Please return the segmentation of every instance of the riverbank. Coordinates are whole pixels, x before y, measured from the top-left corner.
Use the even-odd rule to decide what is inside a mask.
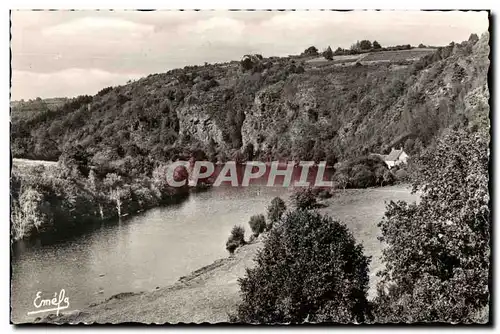
[[[188,197],[190,192],[205,190],[206,186],[202,184],[194,186],[170,187],[166,182],[164,175],[165,166],[160,166],[151,177],[144,176],[130,177],[123,176],[113,173],[98,176],[92,169],[86,177],[76,170],[53,162],[42,164],[16,160],[16,164],[12,166],[10,183],[11,187],[11,244],[23,240],[43,239],[45,244],[50,243],[54,240],[65,240],[86,230],[90,229],[95,225],[133,215],[156,207],[179,203]]]
[[[220,259],[180,279],[173,285],[158,288],[152,291],[137,293],[121,293],[99,303],[57,318],[52,316],[43,319],[44,322],[63,323],[109,323],[132,322],[152,323],[207,322],[228,322],[228,314],[235,312],[237,306],[240,301],[238,279],[244,276],[246,268],[253,266],[253,258],[263,242],[259,241],[237,249],[233,257]],[[373,297],[377,280],[376,273],[382,266],[380,262],[381,245],[377,238],[379,231],[377,225],[384,215],[386,201],[395,200],[416,201],[418,196],[410,193],[409,189],[403,185],[379,188],[361,189],[348,189],[337,193],[334,197],[322,201],[325,205],[319,212],[330,215],[346,223],[358,241],[362,242],[365,249],[365,254],[373,257],[370,269],[370,285],[369,296]]]
[[[86,309],[79,311],[73,311],[59,317],[52,315],[38,321],[61,324],[66,323],[74,324],[79,323],[108,323],[139,322],[149,324],[180,323],[199,323],[206,322],[215,323],[228,321],[228,314],[234,312],[240,299],[239,292],[238,278],[244,276],[246,268],[253,266],[253,259],[258,250],[262,245],[262,241],[259,240],[237,249],[233,256],[226,258],[220,259],[181,278],[173,285],[147,292],[118,294],[101,303],[91,305]]]

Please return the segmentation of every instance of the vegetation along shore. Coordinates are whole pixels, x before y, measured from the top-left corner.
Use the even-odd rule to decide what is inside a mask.
[[[255,212],[248,222],[235,222],[224,245],[229,256],[182,278],[175,285],[141,293],[124,293],[61,317],[49,316],[38,320],[46,322],[144,322],[148,323],[223,322],[261,324],[318,322],[339,323],[449,322],[454,323],[488,322],[490,297],[489,284],[491,213],[489,182],[490,133],[487,77],[489,69],[489,34],[473,35],[466,41],[437,48],[414,48],[403,46],[379,51],[374,42],[363,52],[332,51],[329,47],[321,56],[314,47],[297,56],[264,58],[260,55],[248,55],[238,62],[192,66],[152,75],[122,86],[104,88],[94,96],[82,96],[48,105],[41,99],[12,106],[12,153],[15,158],[52,161],[57,163],[19,169],[13,164],[11,183],[11,240],[61,233],[91,222],[115,218],[177,200],[189,194],[190,187],[171,188],[164,175],[171,162],[182,161],[325,161],[332,169],[333,188],[296,188],[289,198],[274,198],[265,212]],[[189,178],[188,168],[179,168],[173,179]],[[409,184],[412,195],[404,188]]]

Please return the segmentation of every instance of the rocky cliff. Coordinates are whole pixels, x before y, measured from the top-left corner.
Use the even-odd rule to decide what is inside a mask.
[[[418,59],[401,60],[401,54],[392,61],[395,53],[377,54],[379,61],[343,63],[339,61],[309,63],[307,57],[259,58],[243,65],[239,62],[186,67],[161,74],[155,74],[123,86],[104,89],[95,96],[76,99],[62,108],[13,118],[12,131],[12,152],[15,157],[56,160],[68,147],[80,146],[95,164],[131,159],[130,164],[147,164],[153,161],[168,160],[193,151],[200,151],[214,159],[224,160],[238,155],[250,153],[260,159],[317,159],[339,160],[374,152],[384,153],[394,146],[403,146],[411,154],[432,143],[434,136],[448,126],[488,126],[488,98],[487,75],[489,67],[489,36],[486,32],[479,40],[472,36],[468,41],[433,50]]]

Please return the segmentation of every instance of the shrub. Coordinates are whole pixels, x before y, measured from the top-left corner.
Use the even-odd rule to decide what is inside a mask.
[[[254,236],[257,237],[261,233],[265,231],[266,227],[266,223],[264,215],[260,214],[261,215],[255,215],[250,218],[249,224]]]
[[[490,298],[488,289],[491,215],[488,187],[488,150],[489,138],[488,133],[471,133],[462,130],[449,132],[439,139],[435,148],[423,153],[415,162],[416,173],[413,182],[414,189],[422,192],[419,204],[408,204],[402,201],[388,203],[384,219],[379,225],[382,232],[381,240],[387,244],[382,257],[387,269],[380,273],[382,279],[378,288],[378,296],[375,301],[377,320],[381,322],[420,322],[424,321],[461,322],[476,321],[477,317],[487,306]]]
[[[303,53],[303,55],[308,56],[317,56],[318,54],[318,49],[314,46],[310,46],[310,47],[306,49]]]
[[[392,178],[385,162],[376,156],[363,156],[358,158],[352,159],[342,164],[335,172],[334,179],[339,187],[345,189],[346,187],[355,188],[364,188],[374,186],[379,186],[385,184],[389,184],[392,182]]]
[[[292,195],[291,197],[294,204],[297,209],[311,209],[315,206],[316,202],[316,197],[313,192],[314,191],[310,188],[298,188]]]
[[[297,210],[282,217],[284,222],[271,230],[262,250],[256,257],[256,267],[247,271],[245,277],[239,280],[241,289],[242,303],[238,308],[238,321],[248,323],[288,323],[323,322],[327,321],[348,323],[364,321],[368,311],[366,296],[369,281],[368,272],[369,258],[363,255],[362,245],[356,243],[352,235],[344,224],[310,211]]]
[[[233,254],[235,249],[240,246],[244,245],[246,243],[244,237],[245,231],[243,227],[235,225],[233,227],[226,243],[226,251],[227,249],[230,254]]]
[[[351,186],[355,188],[366,188],[372,185],[376,184],[376,181],[374,173],[370,171],[367,167],[363,166],[360,167],[355,169],[355,173],[354,171],[352,178],[351,176],[350,182]]]
[[[372,44],[371,41],[367,40],[362,40],[361,42],[360,40],[359,46],[361,49],[362,50],[370,50],[372,48]]]
[[[268,222],[267,229],[269,230],[272,228],[273,224],[278,222],[279,221],[286,210],[286,206],[284,201],[279,197],[275,197],[271,202],[271,203],[268,207],[267,212]]]
[[[321,190],[318,194],[317,196],[321,199],[327,199],[332,197],[332,196],[331,192],[326,189],[321,189]]]
[[[238,242],[239,242],[240,245],[244,245],[245,243],[244,236],[245,232],[244,227],[234,225],[231,231],[230,238]]]
[[[113,90],[113,87],[109,86],[109,87],[104,88],[100,90],[97,94],[99,96],[103,96],[107,94]]]
[[[229,238],[227,242],[226,243],[226,249],[230,254],[234,254],[234,252],[240,245],[240,243],[230,238]]]
[[[395,172],[395,177],[398,182],[403,182],[408,181],[408,175],[407,171],[403,169],[400,169]]]
[[[323,53],[324,58],[328,60],[333,60],[333,52],[330,46],[328,46],[328,47]]]

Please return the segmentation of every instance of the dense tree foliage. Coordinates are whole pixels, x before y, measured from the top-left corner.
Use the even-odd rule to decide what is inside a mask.
[[[284,201],[279,197],[278,197],[273,198],[273,199],[268,207],[267,212],[268,224],[267,229],[270,230],[274,224],[278,222],[286,211],[286,205]]]
[[[333,58],[333,52],[330,46],[328,46],[326,50],[323,53],[324,58],[328,60],[332,60]]]
[[[372,44],[371,41],[367,40],[363,40],[359,42],[359,48],[362,50],[370,50],[372,48]]]
[[[319,55],[318,50],[315,46],[311,46],[307,48],[303,53],[304,56],[315,56]]]
[[[226,160],[240,154],[244,160],[251,156],[246,144],[253,144],[254,159],[289,159],[342,161],[372,152],[383,153],[393,146],[411,146],[414,152],[429,145],[440,130],[468,119],[468,97],[481,83],[488,59],[487,38],[478,39],[471,37],[468,41],[439,49],[434,53],[419,60],[396,67],[379,64],[357,67],[330,66],[317,69],[295,57],[283,58],[248,55],[243,61],[250,69],[242,71],[239,62],[187,67],[149,76],[123,86],[103,88],[96,96],[82,96],[45,106],[44,100],[21,103],[13,104],[11,141],[13,157],[56,161],[74,148],[84,151],[89,164],[96,167],[96,173],[102,178],[109,172],[125,176],[149,176],[158,165],[173,160],[190,158],[193,149],[201,150],[213,160]]]
[[[389,185],[393,182],[395,178],[385,163],[380,157],[371,155],[373,156],[364,156],[347,161],[336,166],[337,167],[334,175],[334,179],[337,183],[337,187],[342,189],[349,188],[365,188],[375,186]]]
[[[379,225],[382,231],[382,239],[387,245],[383,252],[383,259],[386,265],[379,288],[377,315],[379,322],[391,322],[439,321],[448,322],[465,322],[478,321],[489,301],[488,279],[489,275],[491,212],[488,184],[489,136],[486,131],[474,132],[464,130],[446,131],[433,148],[429,149],[417,159],[413,185],[415,190],[421,191],[420,204],[409,204],[402,202],[392,202],[388,205],[385,218]]]
[[[357,244],[345,225],[328,217],[323,217],[316,212],[298,210],[287,214],[270,232],[262,249],[256,257],[256,268],[247,269],[246,276],[240,280],[242,303],[239,307],[237,321],[248,323],[291,323],[314,322],[338,322],[342,323],[363,322],[368,312],[366,296],[368,285],[368,269],[369,259],[364,256],[361,244]]]
[[[292,202],[297,209],[301,209],[305,210],[314,208],[316,204],[316,196],[313,191],[312,188],[304,188],[300,187],[295,190],[291,196],[291,198]]]
[[[249,225],[252,231],[254,236],[257,237],[266,230],[266,221],[264,215],[260,214],[259,215],[255,215],[251,216],[249,223]]]
[[[245,244],[246,244],[244,237],[245,233],[244,227],[235,225],[233,227],[226,243],[226,250],[231,254],[233,254],[236,249],[241,246]]]
[[[87,177],[80,173],[76,166],[60,164],[49,168],[42,165],[34,167],[13,168],[11,176],[11,237],[12,241],[36,236],[49,237],[57,235],[75,234],[93,224],[106,219],[115,218],[164,203],[169,203],[182,200],[188,193],[187,187],[172,188],[167,185],[165,176],[166,166],[159,166],[151,177],[129,178],[110,172],[101,178],[94,170],[90,170]]]

